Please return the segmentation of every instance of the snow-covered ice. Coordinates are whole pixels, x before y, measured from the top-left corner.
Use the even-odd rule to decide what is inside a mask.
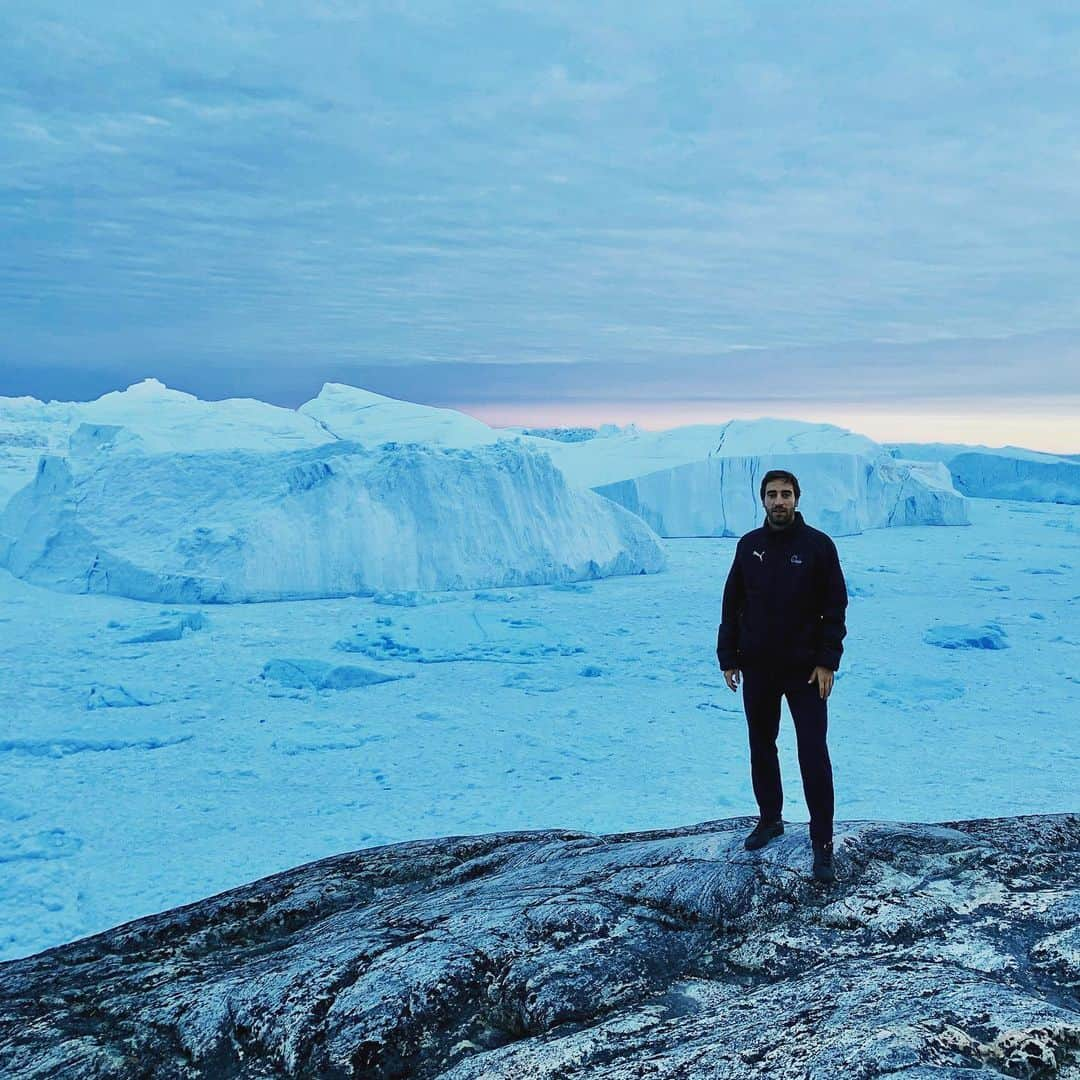
[[[309,690],[333,690],[354,689],[402,678],[410,678],[412,674],[393,674],[354,664],[334,664],[320,660],[290,659],[274,659],[263,665],[262,678],[290,688]]]
[[[1008,648],[1007,633],[999,623],[989,623],[978,626],[938,624],[930,627],[923,636],[923,640],[929,644],[948,649],[991,649],[995,650]]]
[[[714,656],[715,630],[733,539],[662,540],[669,569],[661,574],[506,589],[371,596],[206,608],[51,592],[0,572],[0,954],[15,957],[335,852],[417,837],[551,827],[612,831],[656,828],[755,812],[740,697],[726,690]],[[934,820],[1076,810],[1080,636],[1074,615],[1080,596],[1080,507],[973,499],[969,529],[891,528],[836,539],[852,591],[847,649],[830,705],[830,742],[837,786],[837,819]],[[923,638],[939,627],[998,628],[1008,649],[943,648]],[[788,820],[806,820],[791,725],[785,714],[780,743]],[[94,689],[115,706],[87,708]],[[345,667],[396,677],[377,683]]]

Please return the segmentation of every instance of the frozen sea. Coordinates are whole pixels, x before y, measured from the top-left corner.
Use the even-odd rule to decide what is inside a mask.
[[[112,597],[56,594],[0,573],[0,959],[15,958],[323,856],[412,838],[555,827],[604,832],[659,828],[754,813],[741,699],[725,688],[713,654],[721,595],[734,539],[665,539],[666,572],[562,586],[226,606],[168,607]],[[836,538],[852,596],[846,654],[830,703],[830,740],[837,794],[837,822],[862,819],[925,821],[1080,810],[1080,617],[1080,506],[971,500],[969,527],[896,527]],[[787,709],[780,739],[788,821],[806,821]]]

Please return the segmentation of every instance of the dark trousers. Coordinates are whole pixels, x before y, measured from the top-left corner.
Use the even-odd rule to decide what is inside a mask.
[[[834,796],[832,770],[827,745],[827,703],[821,699],[817,683],[807,683],[811,669],[780,669],[759,668],[743,670],[743,698],[748,724],[753,788],[761,817],[769,821],[780,819],[783,805],[783,794],[776,742],[779,730],[782,697],[786,697],[795,724],[800,768],[805,798],[810,815],[810,838],[813,843],[830,842],[833,835]]]

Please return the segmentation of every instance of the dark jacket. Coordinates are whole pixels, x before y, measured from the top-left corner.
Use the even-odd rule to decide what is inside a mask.
[[[717,656],[722,670],[767,665],[838,669],[843,648],[847,591],[836,548],[828,535],[807,525],[797,510],[792,526],[778,531],[767,524],[746,534],[739,541],[723,594],[722,617],[717,640]]]

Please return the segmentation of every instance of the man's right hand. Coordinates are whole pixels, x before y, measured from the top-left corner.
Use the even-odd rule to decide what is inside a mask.
[[[739,669],[728,669],[723,672],[725,682],[732,691],[736,691],[739,685],[741,673]]]

